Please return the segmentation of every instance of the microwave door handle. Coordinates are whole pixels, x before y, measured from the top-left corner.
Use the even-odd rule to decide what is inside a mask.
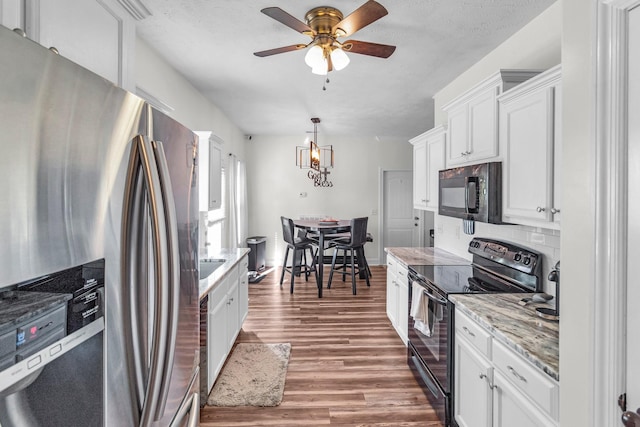
[[[465,177],[465,209],[467,214],[478,213],[478,208],[477,203],[479,196],[479,178],[474,176],[470,177]],[[474,184],[474,189],[472,193],[470,190],[470,184],[472,183]],[[473,195],[474,203],[470,203],[470,197]]]
[[[471,213],[469,211],[469,177],[465,178],[465,211],[467,214]]]

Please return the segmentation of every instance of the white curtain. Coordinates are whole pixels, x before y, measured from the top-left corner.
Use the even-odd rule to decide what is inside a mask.
[[[227,247],[230,248],[244,247],[247,235],[247,217],[246,172],[244,163],[237,160],[236,156],[231,154],[229,157],[227,180],[228,208],[226,229],[227,239]]]
[[[238,211],[238,237],[240,244],[239,246],[245,246],[248,232],[248,220],[247,197],[246,168],[244,162],[240,161],[238,163],[237,185],[238,193],[237,207]]]

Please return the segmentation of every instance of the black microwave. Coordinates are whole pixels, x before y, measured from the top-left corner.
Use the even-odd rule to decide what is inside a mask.
[[[439,171],[439,214],[442,215],[472,220],[479,222],[494,223],[502,223],[502,193],[501,189],[502,185],[501,162],[491,162],[459,167]]]

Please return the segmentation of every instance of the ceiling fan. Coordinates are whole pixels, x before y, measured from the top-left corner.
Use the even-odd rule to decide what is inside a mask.
[[[307,44],[297,44],[253,53],[259,57],[264,57],[287,52],[310,48],[305,57],[305,61],[312,69],[312,73],[324,75],[333,69],[340,70],[348,65],[349,59],[345,52],[355,53],[383,58],[388,58],[395,50],[396,46],[353,40],[341,42],[337,39],[348,36],[388,14],[387,10],[379,3],[373,0],[369,0],[345,18],[340,10],[327,6],[317,7],[308,11],[305,16],[306,23],[299,20],[278,7],[269,7],[261,10],[261,12],[283,24],[312,38],[311,42]]]

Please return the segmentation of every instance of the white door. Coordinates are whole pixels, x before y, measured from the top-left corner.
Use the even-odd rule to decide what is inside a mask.
[[[383,236],[382,243],[383,247],[411,247],[422,246],[424,240],[421,236],[423,235],[422,211],[413,209],[413,176],[412,171],[383,171],[383,182]]]
[[[637,266],[640,259],[640,199],[637,192],[637,187],[640,182],[640,123],[637,119],[640,114],[640,82],[638,78],[640,71],[640,8],[636,7],[629,14],[629,63],[628,81],[629,87],[628,122],[629,164],[628,171],[629,175],[628,196],[628,247],[627,264],[628,268],[627,297],[627,329],[626,333],[627,345],[626,387],[627,391],[627,410],[636,412],[640,407],[640,340],[638,336],[640,321],[640,310],[638,310],[638,301],[640,301],[640,283],[637,278],[640,270]]]

